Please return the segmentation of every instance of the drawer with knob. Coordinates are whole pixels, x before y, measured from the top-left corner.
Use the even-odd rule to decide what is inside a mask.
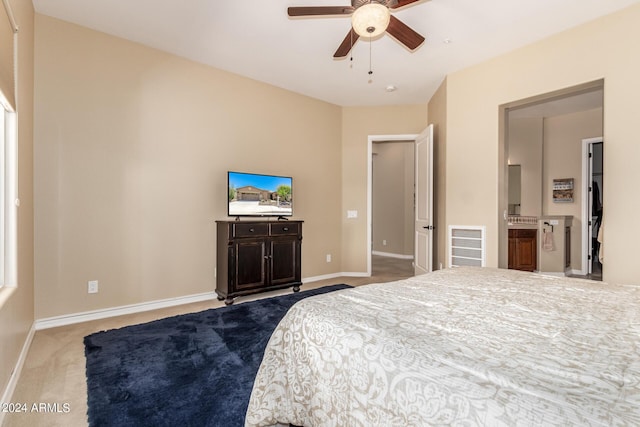
[[[266,223],[235,223],[231,228],[231,238],[243,237],[264,236],[269,236],[269,225]]]
[[[271,223],[271,235],[297,235],[299,232],[299,223]]]

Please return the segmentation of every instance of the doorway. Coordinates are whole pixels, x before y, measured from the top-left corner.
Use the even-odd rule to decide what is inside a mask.
[[[583,139],[583,193],[588,195],[583,202],[583,246],[582,250],[583,258],[583,268],[581,274],[593,280],[602,280],[603,264],[603,254],[600,250],[602,237],[600,233],[603,215],[603,137]]]
[[[584,183],[591,180],[586,177],[583,165],[582,140],[595,135],[602,135],[604,80],[593,82],[514,102],[501,106],[500,142],[499,201],[501,220],[499,230],[499,267],[508,268],[509,253],[508,232],[511,223],[515,223],[513,215],[518,213],[535,221],[541,216],[558,216],[571,218],[570,245],[565,257],[570,262],[563,272],[558,270],[558,274],[586,275],[587,264],[581,258],[587,255],[589,238],[582,236],[588,214],[586,210],[588,193],[583,190]],[[520,199],[515,202],[519,210],[509,209],[509,196],[516,191],[510,187],[517,184],[509,179],[509,164],[522,166]],[[553,188],[555,181],[566,178],[575,179],[576,185],[571,198],[560,200],[554,198]],[[514,141],[519,152],[512,152]],[[519,120],[518,127],[512,126],[515,119]],[[523,130],[529,139],[522,139]],[[538,256],[542,248],[538,245]]]
[[[367,246],[368,250],[367,265],[367,275],[372,275],[372,258],[374,250],[373,239],[373,197],[374,144],[381,143],[410,143],[413,148],[414,154],[413,167],[409,164],[402,170],[409,170],[413,176],[413,183],[405,180],[399,193],[408,194],[406,206],[403,210],[411,221],[405,221],[407,230],[411,224],[414,238],[405,240],[413,243],[413,251],[406,250],[414,260],[414,266],[416,270],[426,268],[431,271],[432,262],[433,204],[433,126],[431,125],[420,134],[404,135],[387,135],[369,136],[367,163],[368,168],[367,197]],[[377,245],[386,239],[389,247],[389,240],[376,233]],[[415,209],[415,206],[424,206],[424,209]],[[394,171],[398,176],[398,170]],[[415,231],[419,228],[420,232]],[[412,216],[411,212],[415,212]]]
[[[372,254],[378,257],[413,260],[414,244],[413,234],[414,214],[414,141],[377,141],[373,143],[372,164]]]

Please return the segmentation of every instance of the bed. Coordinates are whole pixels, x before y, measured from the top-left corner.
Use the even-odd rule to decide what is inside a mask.
[[[442,270],[396,282],[367,285],[308,298],[294,304],[272,335],[256,377],[245,420],[245,426],[295,425],[308,427],[331,426],[426,426],[430,425],[503,426],[577,425],[582,426],[640,426],[640,287],[547,276],[511,270],[466,267]]]

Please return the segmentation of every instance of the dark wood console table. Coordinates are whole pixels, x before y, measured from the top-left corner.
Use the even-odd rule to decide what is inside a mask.
[[[241,221],[217,221],[217,261],[216,292],[220,301],[224,300],[227,305],[232,304],[235,297],[289,287],[293,287],[294,292],[299,291],[301,284],[301,259],[302,221],[283,221],[243,220]]]

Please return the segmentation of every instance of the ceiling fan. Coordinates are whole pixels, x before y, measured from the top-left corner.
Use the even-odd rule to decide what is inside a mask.
[[[392,36],[409,49],[413,51],[424,42],[425,38],[389,13],[391,10],[406,6],[422,0],[351,0],[351,6],[305,6],[288,8],[289,17],[314,16],[341,15],[352,15],[352,28],[334,54],[334,58],[341,58],[347,55],[359,37],[375,37],[385,32]]]

